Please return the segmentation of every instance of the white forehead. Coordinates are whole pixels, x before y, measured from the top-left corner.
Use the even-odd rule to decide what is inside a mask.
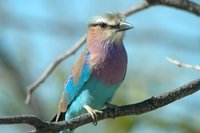
[[[117,12],[113,12],[111,13],[107,13],[100,16],[96,16],[91,19],[89,23],[90,24],[96,24],[102,22],[109,24],[114,25],[120,22],[120,21],[124,21],[125,17],[124,15]]]
[[[93,17],[90,21],[90,23],[95,23],[104,22],[105,23],[109,21],[107,18],[100,16],[97,16]]]

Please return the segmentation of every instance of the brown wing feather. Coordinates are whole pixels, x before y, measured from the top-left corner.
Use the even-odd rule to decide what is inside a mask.
[[[59,105],[58,111],[57,113],[51,121],[52,122],[56,122],[65,120],[65,116],[67,109],[69,103],[68,103],[67,99],[67,95],[65,89],[62,94],[61,99]],[[76,84],[78,83],[79,75],[81,74],[82,70],[83,69],[81,69],[83,65],[85,60],[85,56],[87,52],[86,48],[82,53],[78,60],[76,60],[76,61],[73,68],[72,69],[71,75],[72,74],[74,78],[74,83]]]
[[[88,51],[84,50],[81,55],[78,59],[77,61],[76,59],[76,61],[73,68],[72,69],[72,74],[74,78],[74,83],[77,84],[78,83],[79,75],[81,74],[82,70],[85,60],[85,56],[87,52]]]
[[[64,120],[66,111],[67,111],[67,102],[65,89],[62,94],[61,99],[59,105],[58,111],[54,118],[50,121],[55,122],[56,122]]]

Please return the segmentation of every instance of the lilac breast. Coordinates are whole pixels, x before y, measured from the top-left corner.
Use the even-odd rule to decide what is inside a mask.
[[[108,85],[113,85],[123,80],[125,76],[127,67],[127,54],[123,44],[117,44],[113,45],[107,45],[109,46],[102,48],[104,49],[98,49],[98,53],[97,50],[92,56],[91,61],[93,65],[94,69],[93,70],[92,76],[101,80]]]

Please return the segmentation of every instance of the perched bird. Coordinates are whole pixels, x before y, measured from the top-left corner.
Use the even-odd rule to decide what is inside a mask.
[[[134,27],[125,21],[125,16],[117,12],[110,12],[112,13],[107,13],[100,16],[93,17],[89,23],[88,27],[87,38],[87,46],[79,58],[75,63],[71,73],[66,82],[59,106],[59,111],[52,121],[56,121],[68,120],[75,117],[87,112],[92,116],[95,123],[96,121],[96,114],[101,113],[100,109],[106,104],[110,105],[111,100],[117,89],[125,78],[127,67],[127,54],[123,43],[124,33],[127,29],[128,30]]]

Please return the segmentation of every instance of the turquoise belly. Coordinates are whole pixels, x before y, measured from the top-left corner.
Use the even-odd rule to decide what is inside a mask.
[[[110,101],[112,98],[117,89],[121,83],[121,82],[115,85],[109,86],[104,84],[103,82],[96,79],[89,79],[87,83],[84,86],[82,91],[77,96],[73,101],[66,114],[66,115],[65,119],[68,120],[72,118],[87,112],[85,108],[83,108],[84,105],[88,105],[94,109],[100,110],[104,105],[105,103]]]

